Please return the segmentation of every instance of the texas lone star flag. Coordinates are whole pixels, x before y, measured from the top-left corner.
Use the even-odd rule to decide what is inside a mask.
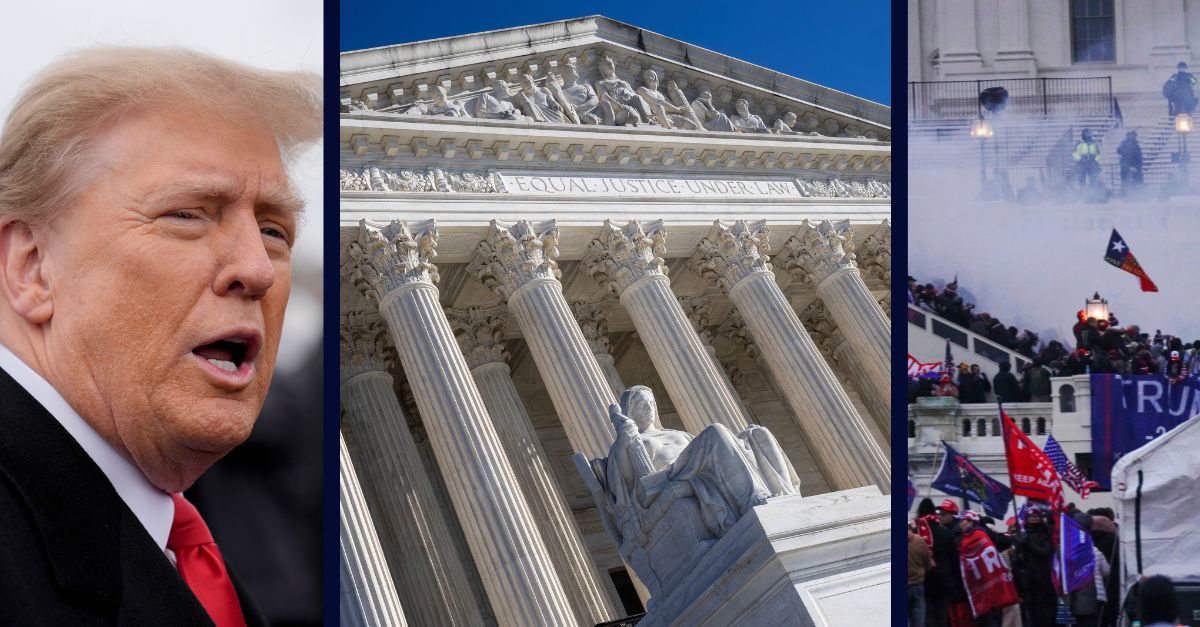
[[[1140,280],[1140,287],[1143,292],[1158,292],[1158,288],[1140,265],[1120,235],[1114,228],[1106,252],[1104,260],[1113,266],[1137,276]]]
[[[1062,485],[1052,461],[1030,438],[1021,431],[1002,410],[1000,414],[1002,422],[1007,465],[1010,477],[1010,486],[1013,494],[1020,495],[1049,502],[1056,510],[1062,503]]]

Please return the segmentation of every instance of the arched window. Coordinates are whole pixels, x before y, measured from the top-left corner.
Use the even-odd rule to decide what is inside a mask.
[[[962,436],[966,437],[971,435],[971,419],[964,419],[962,422]]]
[[[976,435],[981,437],[987,435],[987,422],[984,418],[977,419],[977,423]]]
[[[1073,385],[1065,384],[1060,387],[1059,394],[1060,412],[1065,413],[1072,413],[1076,411],[1075,392]]]
[[[1038,417],[1036,420],[1036,435],[1046,435],[1046,420],[1042,417]]]
[[[992,429],[991,436],[1001,436],[1001,426],[999,418],[991,418]]]
[[[1031,422],[1029,418],[1021,418],[1021,424],[1022,432],[1027,435],[1031,434]]]

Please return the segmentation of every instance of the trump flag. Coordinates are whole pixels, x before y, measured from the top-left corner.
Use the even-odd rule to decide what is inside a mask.
[[[942,445],[945,450],[945,457],[938,474],[930,485],[950,495],[965,498],[981,504],[988,515],[1003,519],[1012,500],[1012,492],[1007,486],[985,474],[966,458],[943,441]]]
[[[1011,572],[1005,565],[997,549],[983,530],[976,528],[964,533],[959,548],[960,568],[972,613],[976,618],[993,609],[1014,605],[1020,601]]]
[[[1053,572],[1053,579],[1057,593],[1064,596],[1087,585],[1094,577],[1095,560],[1091,535],[1085,528],[1065,513],[1060,513],[1059,518],[1059,527],[1058,550],[1055,557]]]
[[[1158,288],[1140,265],[1121,236],[1114,228],[1112,232],[1104,260],[1110,264],[1139,278],[1141,290],[1145,292],[1157,292]]]
[[[1005,413],[1001,411],[1005,449],[1012,493],[1048,502],[1056,508],[1062,504],[1062,489],[1061,482],[1053,463],[1045,453],[1026,435],[1013,422]]]

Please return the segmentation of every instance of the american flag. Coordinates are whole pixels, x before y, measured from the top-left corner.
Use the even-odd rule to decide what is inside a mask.
[[[1099,487],[1097,482],[1087,479],[1077,467],[1070,462],[1062,448],[1052,436],[1048,436],[1047,441],[1043,449],[1055,467],[1060,477],[1074,490],[1080,494],[1081,498],[1087,498],[1092,488]]]

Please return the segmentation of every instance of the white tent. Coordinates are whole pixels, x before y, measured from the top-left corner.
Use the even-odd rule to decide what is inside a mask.
[[[1163,575],[1175,581],[1190,581],[1200,583],[1200,414],[1119,459],[1112,469],[1114,508],[1120,527],[1122,600],[1142,576]]]

